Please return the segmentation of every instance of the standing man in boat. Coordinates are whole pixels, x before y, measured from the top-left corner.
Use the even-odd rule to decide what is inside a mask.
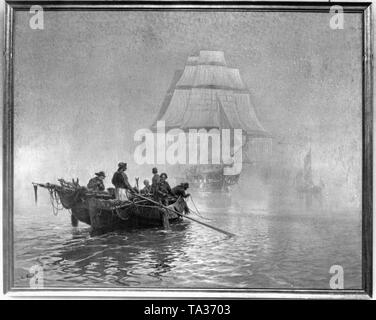
[[[102,171],[95,173],[96,177],[91,178],[88,183],[87,186],[88,189],[92,191],[98,191],[100,192],[105,190],[104,182],[103,181],[105,178],[106,177],[104,172]]]
[[[112,180],[112,182],[115,187],[115,191],[116,199],[121,200],[123,201],[128,200],[127,194],[127,190],[133,193],[133,189],[128,180],[128,178],[125,172],[127,169],[127,163],[120,162],[118,165],[118,169],[114,174]]]
[[[160,181],[160,177],[158,173],[158,170],[155,166],[152,170],[153,175],[151,188],[151,192],[153,196],[154,200],[158,201],[159,198],[157,193],[158,185]]]
[[[173,194],[170,186],[167,180],[168,177],[166,173],[162,173],[160,176],[160,180],[157,186],[157,192],[158,200],[163,204],[167,206],[169,204],[168,201],[168,197],[170,196],[174,196],[174,194]]]

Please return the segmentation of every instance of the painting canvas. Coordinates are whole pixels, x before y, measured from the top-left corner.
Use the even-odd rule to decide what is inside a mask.
[[[362,288],[362,247],[363,35],[363,15],[343,12],[342,28],[333,28],[333,12],[313,12],[232,10],[119,10],[93,11],[45,10],[41,12],[15,11],[14,36],[14,231],[13,284],[15,288],[135,288],[337,290]]]

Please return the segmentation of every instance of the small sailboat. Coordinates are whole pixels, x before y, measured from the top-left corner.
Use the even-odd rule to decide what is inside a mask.
[[[303,165],[303,169],[298,172],[295,178],[295,188],[299,199],[304,201],[307,208],[311,208],[314,199],[322,206],[323,194],[323,190],[325,186],[321,178],[319,184],[315,184],[313,180],[312,159],[312,152],[311,147],[304,158]]]

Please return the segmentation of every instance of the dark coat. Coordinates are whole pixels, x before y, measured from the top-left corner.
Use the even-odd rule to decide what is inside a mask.
[[[152,194],[156,195],[155,194],[157,193],[158,185],[160,181],[160,176],[158,174],[154,174],[152,180],[151,190]]]
[[[115,188],[132,189],[132,187],[129,183],[127,175],[123,172],[116,171],[113,176],[112,180],[111,181]]]
[[[148,186],[144,186],[143,190],[142,188],[141,190],[141,194],[146,195],[151,194],[151,187],[150,185]]]
[[[160,197],[165,197],[169,195],[173,195],[171,188],[168,182],[166,181],[160,181],[157,186],[157,192]]]
[[[186,190],[183,185],[179,185],[177,186],[173,188],[172,187],[172,192],[175,196],[179,197],[180,196],[185,198],[189,196],[189,194],[186,194]]]
[[[87,185],[87,188],[94,191],[104,191],[105,189],[105,187],[103,182],[99,177],[95,177],[91,179],[90,179]]]

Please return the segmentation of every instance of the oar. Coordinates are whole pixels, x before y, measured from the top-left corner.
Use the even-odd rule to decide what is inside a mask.
[[[224,230],[218,228],[205,223],[197,220],[186,215],[184,215],[168,207],[163,205],[158,202],[146,197],[144,197],[138,194],[134,193],[134,195],[146,200],[147,200],[164,208],[171,211],[180,216],[196,222],[200,224],[210,228],[217,231],[225,234],[232,237],[233,236],[235,236],[235,234],[233,234]]]

